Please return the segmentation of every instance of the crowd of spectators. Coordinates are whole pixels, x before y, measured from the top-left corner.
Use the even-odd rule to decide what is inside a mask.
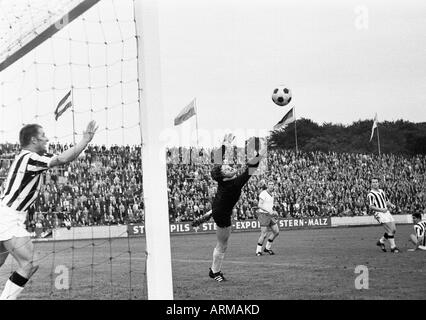
[[[31,228],[42,226],[46,229],[68,225],[74,226],[120,224],[136,223],[144,221],[144,208],[142,198],[142,179],[140,155],[140,147],[122,147],[88,146],[82,155],[75,161],[62,167],[56,167],[46,172],[40,193],[34,204],[30,209],[28,223]],[[49,153],[57,154],[72,146],[69,145],[50,144]],[[4,152],[0,156],[3,167],[10,163],[16,153],[10,152],[7,157]],[[19,145],[10,145],[6,148],[10,151],[13,147],[15,152],[19,152]]]
[[[426,197],[426,156],[407,157],[389,154],[382,156],[344,153],[304,152],[296,153],[292,150],[270,150],[259,171],[247,183],[234,210],[235,218],[239,220],[251,219],[255,217],[255,209],[262,183],[266,180],[272,180],[275,184],[276,211],[283,217],[346,216],[369,215],[367,196],[372,176],[378,177],[389,198],[396,206],[393,214],[407,213],[417,211],[425,213]],[[41,192],[30,212],[28,222],[30,226],[48,228],[67,226],[122,224],[142,222],[144,218],[141,160],[141,146],[89,146],[77,160],[65,166],[47,171]],[[170,222],[181,222],[190,221],[211,209],[211,205],[217,186],[210,176],[212,165],[210,156],[212,150],[172,148],[167,150],[167,177],[169,214]],[[19,145],[7,144],[0,144],[0,181],[4,180],[8,167],[19,149]],[[68,145],[50,144],[49,153],[59,153],[72,146]],[[243,169],[244,160],[238,152],[237,167]]]

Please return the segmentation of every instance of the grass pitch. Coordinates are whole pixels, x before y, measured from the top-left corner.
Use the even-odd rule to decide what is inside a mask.
[[[426,270],[426,252],[406,252],[409,247],[408,236],[413,230],[411,225],[397,225],[396,243],[401,250],[400,254],[384,253],[376,246],[377,239],[383,234],[383,227],[328,228],[324,229],[282,231],[272,246],[277,255],[254,256],[259,232],[232,233],[222,270],[228,282],[218,283],[207,276],[215,240],[215,234],[176,235],[171,237],[174,299],[181,300],[234,300],[355,299],[424,299],[426,295],[424,278]],[[35,244],[36,255],[40,268],[28,284],[19,299],[146,299],[145,238],[63,242],[44,242]],[[368,271],[368,289],[356,290],[355,281],[360,274],[355,272],[356,266],[365,266]],[[0,270],[0,279],[2,287],[11,271],[18,267],[10,256]]]

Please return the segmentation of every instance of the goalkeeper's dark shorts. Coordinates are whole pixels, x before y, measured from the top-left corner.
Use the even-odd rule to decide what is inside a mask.
[[[212,217],[217,226],[221,228],[226,228],[231,226],[232,225],[231,220],[232,215],[232,211],[227,212],[213,211]]]

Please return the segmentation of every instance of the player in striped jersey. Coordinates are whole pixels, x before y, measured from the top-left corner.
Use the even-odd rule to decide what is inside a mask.
[[[32,205],[38,195],[42,181],[42,173],[52,167],[62,165],[72,161],[81,153],[93,138],[97,128],[96,123],[91,121],[83,134],[82,140],[73,147],[58,155],[47,154],[47,146],[48,140],[42,127],[37,124],[30,124],[23,127],[20,132],[19,138],[22,151],[16,157],[9,170],[4,191],[0,197],[0,266],[4,264],[9,253],[16,259],[18,266],[7,281],[0,298],[2,300],[11,300],[16,299],[31,276],[37,271],[38,267],[33,261],[34,249],[30,236],[25,227],[25,222],[28,208]]]
[[[426,250],[426,221],[422,221],[422,216],[420,212],[417,212],[412,214],[412,218],[414,223],[414,227],[415,233],[410,235],[410,240],[415,246],[415,248],[407,250],[409,251],[422,250]]]
[[[383,237],[382,236],[376,244],[381,247],[382,251],[386,252],[385,240],[388,240],[391,246],[391,252],[396,253],[400,252],[396,246],[394,237],[396,232],[396,228],[394,219],[389,211],[388,206],[392,209],[396,207],[387,199],[385,192],[381,189],[379,189],[379,180],[376,178],[371,178],[371,190],[368,194],[369,208],[374,211],[374,216],[377,221],[382,224],[385,230]]]

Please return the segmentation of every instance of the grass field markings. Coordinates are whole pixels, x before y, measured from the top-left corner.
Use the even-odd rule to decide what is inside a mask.
[[[246,261],[238,260],[224,260],[224,264],[230,263],[228,264],[247,265],[258,265],[262,266],[281,267],[291,267],[295,268],[304,267],[311,269],[323,268],[322,269],[334,268],[333,266],[327,265],[313,265],[309,263],[305,264],[297,263],[280,263],[268,261],[254,261],[244,260]],[[172,259],[172,262],[191,263],[206,263],[211,264],[211,260],[204,260],[200,259],[196,260],[184,259]]]
[[[337,269],[336,266],[321,264],[322,265],[314,265],[311,263],[301,264],[303,263],[281,263],[266,261],[253,261],[245,260],[247,261],[237,260],[226,260],[223,264],[231,263],[229,264],[246,265],[255,265],[277,267],[283,267],[298,268],[303,267],[311,269]],[[172,259],[172,262],[187,263],[189,264],[194,263],[202,263],[211,264],[211,260],[195,259]],[[132,258],[132,260],[143,261],[147,260],[144,258]],[[121,261],[128,260],[124,259],[115,259]]]
[[[246,252],[231,253],[225,258],[224,266],[232,270],[230,280],[244,280],[247,272],[262,270],[266,276],[253,284],[244,297],[256,299],[264,290],[277,281],[283,279],[289,287],[286,291],[274,291],[271,299],[317,298],[322,299],[362,299],[366,298],[379,299],[411,299],[422,298],[422,277],[426,271],[423,254],[408,254],[404,252],[400,254],[383,253],[375,247],[376,228],[353,228],[350,233],[334,234],[332,239],[326,234],[301,232],[280,247],[280,241],[276,245],[282,253],[272,257],[266,256],[256,257],[247,250],[246,244],[252,236],[241,232],[241,240],[234,245]],[[205,241],[199,234],[196,240],[200,242],[200,247],[192,248],[193,237],[174,237],[178,241],[173,243],[175,252],[172,256],[173,270],[178,276],[179,285],[176,296],[187,299],[198,297],[205,297],[205,288],[202,284],[198,291],[198,279],[193,281],[193,270],[203,274],[211,264],[210,254],[205,253],[210,250],[211,237],[205,237]],[[126,284],[114,294],[114,298],[129,295],[130,289],[146,292],[146,258],[143,253],[144,246],[135,242],[131,244],[132,254],[131,258],[127,257],[128,244],[118,240],[117,246],[113,245],[114,267],[113,281],[115,285]],[[110,265],[101,263],[109,256],[107,244],[100,247],[93,254],[84,242],[79,242],[80,246],[86,247],[75,256],[76,267],[89,264],[94,255],[94,263],[101,264],[95,267],[94,288],[94,298],[90,294],[90,271],[87,267],[78,270],[79,280],[75,282],[75,288],[80,287],[80,292],[73,292],[73,298],[82,299],[111,299],[103,285],[110,276],[103,271]],[[46,295],[41,292],[50,292],[48,286],[52,279],[51,255],[38,262],[41,266],[26,294],[29,298],[38,297],[68,299],[68,294],[63,294],[53,286],[52,295]],[[209,298],[232,298],[240,294],[240,285],[233,282],[223,290],[217,291],[213,281],[210,287]],[[69,265],[68,259],[71,242],[55,247],[55,264]],[[360,289],[367,289],[367,282],[362,282],[359,274],[354,272],[357,265],[368,266],[369,274],[368,290],[357,290],[357,284]],[[7,262],[0,271],[3,283],[10,274],[11,264]],[[52,251],[51,244],[37,245],[41,257]],[[132,285],[127,283],[130,262],[132,276]],[[406,233],[411,232],[411,226],[406,226]],[[307,235],[315,239],[311,241],[306,240]],[[271,280],[271,273],[279,278]],[[205,276],[206,286],[210,280]],[[355,236],[348,237],[353,231]],[[189,254],[193,250],[198,250]]]
[[[225,260],[224,264],[228,263],[232,264],[243,265],[248,265],[280,267],[299,268],[316,269],[314,270],[323,269],[330,269],[347,271],[351,271],[358,265],[354,264],[343,265],[339,266],[327,264],[313,264],[309,262],[305,263],[296,263],[276,262],[266,261],[266,258],[261,261],[239,260]],[[191,264],[192,263],[205,263],[210,264],[212,260],[200,259],[172,259],[172,262],[185,263]],[[370,264],[369,269],[375,270],[375,272],[380,271],[390,270],[394,270],[394,267],[388,266],[371,266]],[[145,258],[138,258],[136,257],[131,260],[141,261],[145,261]],[[115,259],[118,261],[128,261],[128,259]],[[423,272],[422,270],[418,270],[419,274]]]

